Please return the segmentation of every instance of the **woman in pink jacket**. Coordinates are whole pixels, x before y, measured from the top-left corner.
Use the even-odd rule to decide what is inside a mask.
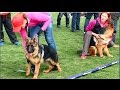
[[[99,14],[101,15],[98,17],[98,18],[91,21],[86,28],[86,31],[84,39],[84,43],[82,52],[81,57],[81,59],[86,59],[86,58],[88,54],[88,50],[89,46],[95,46],[95,43],[93,39],[93,36],[97,38],[99,38],[99,34],[103,34],[104,33],[106,29],[105,29],[109,24],[110,22],[111,24],[111,16],[109,12],[103,12]],[[112,46],[114,44],[111,40],[110,45]]]
[[[24,42],[23,46],[25,47],[24,38],[27,37],[26,31],[25,27],[27,26],[28,27],[29,37],[32,38],[37,34],[40,35],[41,32],[44,32],[45,37],[46,41],[48,44],[50,46],[56,50],[56,46],[53,34],[53,28],[52,21],[50,13],[46,12],[26,12],[24,13],[20,12],[22,13],[18,13],[13,17],[12,21],[13,27],[13,31],[16,32],[20,32],[20,33],[23,40],[23,44]]]
[[[53,31],[52,18],[50,14],[51,13],[45,12],[26,12],[24,13],[18,13],[14,16],[12,20],[13,28],[14,32],[20,32],[20,34],[22,38],[23,41],[21,42],[23,42],[24,50],[26,49],[25,41],[24,39],[28,37],[26,31],[27,26],[28,28],[30,38],[35,38],[33,37],[37,34],[39,36],[41,33],[42,32],[44,32],[45,38],[48,45],[49,46],[56,50],[57,53],[56,46],[53,35]],[[32,73],[33,73],[35,68],[33,64],[31,67]],[[39,41],[39,37],[38,37],[38,41]]]

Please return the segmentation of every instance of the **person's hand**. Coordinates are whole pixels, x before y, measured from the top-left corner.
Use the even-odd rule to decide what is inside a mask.
[[[41,29],[42,31],[46,31],[42,28]]]
[[[23,29],[25,29],[26,25],[24,24],[20,27]]]
[[[97,38],[100,38],[100,35],[99,34],[95,34],[93,35]]]
[[[26,21],[25,19],[22,25],[22,28],[25,29],[27,23],[27,19]]]

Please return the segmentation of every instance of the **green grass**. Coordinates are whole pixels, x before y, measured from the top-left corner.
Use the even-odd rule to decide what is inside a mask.
[[[105,56],[105,58],[101,58],[97,56],[95,57],[90,57],[90,56],[85,60],[81,60],[79,54],[80,56],[80,50],[82,50],[83,44],[83,30],[85,17],[81,17],[80,24],[80,26],[82,30],[79,32],[71,32],[70,29],[65,27],[65,18],[63,15],[61,25],[62,28],[60,29],[59,30],[56,26],[57,14],[59,13],[55,12],[51,14],[53,14],[54,32],[54,37],[56,42],[58,54],[59,56],[59,61],[61,65],[62,68],[62,72],[53,71],[48,74],[44,74],[43,71],[44,69],[48,69],[47,68],[46,64],[43,64],[40,69],[40,71],[39,78],[44,79],[64,79],[69,77],[69,76],[77,74],[91,69],[95,68],[104,64],[111,63],[109,62],[115,61],[119,59],[119,49],[117,48],[109,48],[110,52],[114,57],[112,58]],[[25,76],[25,72],[18,72],[18,70],[25,70],[26,66],[26,60],[23,51],[22,45],[16,46],[11,43],[5,31],[4,30],[5,41],[5,45],[2,47],[0,47],[0,78],[3,79],[31,79],[33,75],[32,74],[28,77]],[[116,65],[106,68],[95,73],[90,74],[80,78],[78,79],[119,79],[119,64],[116,64]],[[43,33],[40,38],[41,41],[39,42],[46,44],[46,43]],[[116,44],[119,44],[119,33],[118,31],[117,36]],[[19,34],[17,33],[16,32],[17,37],[21,44],[21,38]]]

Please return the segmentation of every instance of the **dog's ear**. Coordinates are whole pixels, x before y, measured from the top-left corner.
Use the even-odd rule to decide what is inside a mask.
[[[38,35],[36,34],[33,39],[33,42],[38,43]]]

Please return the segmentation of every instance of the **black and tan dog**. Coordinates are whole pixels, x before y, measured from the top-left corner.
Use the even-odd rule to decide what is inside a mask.
[[[49,67],[48,69],[43,71],[44,73],[48,73],[49,72],[55,67],[57,67],[57,68],[60,73],[61,69],[60,64],[58,62],[58,56],[55,50],[52,48],[46,45],[38,45],[37,39],[36,38],[32,39],[28,38],[27,40],[26,38],[26,52],[25,50],[26,55],[25,55],[27,59],[28,64],[27,65],[26,72],[26,76],[28,76],[30,74],[31,64],[34,64],[35,66],[34,77],[32,78],[36,79],[38,78],[39,72],[40,67],[43,62],[48,62],[46,63],[50,66]]]
[[[114,31],[113,24],[109,24],[107,28],[106,29],[106,30],[104,34],[100,34],[99,37],[101,38],[95,38],[94,36],[95,46],[90,46],[89,51],[90,55],[92,56],[96,56],[97,52],[100,56],[101,57],[103,57],[103,49],[104,51],[104,52],[108,55],[106,56],[113,57],[109,52],[109,51],[107,46],[112,38],[112,36]]]

